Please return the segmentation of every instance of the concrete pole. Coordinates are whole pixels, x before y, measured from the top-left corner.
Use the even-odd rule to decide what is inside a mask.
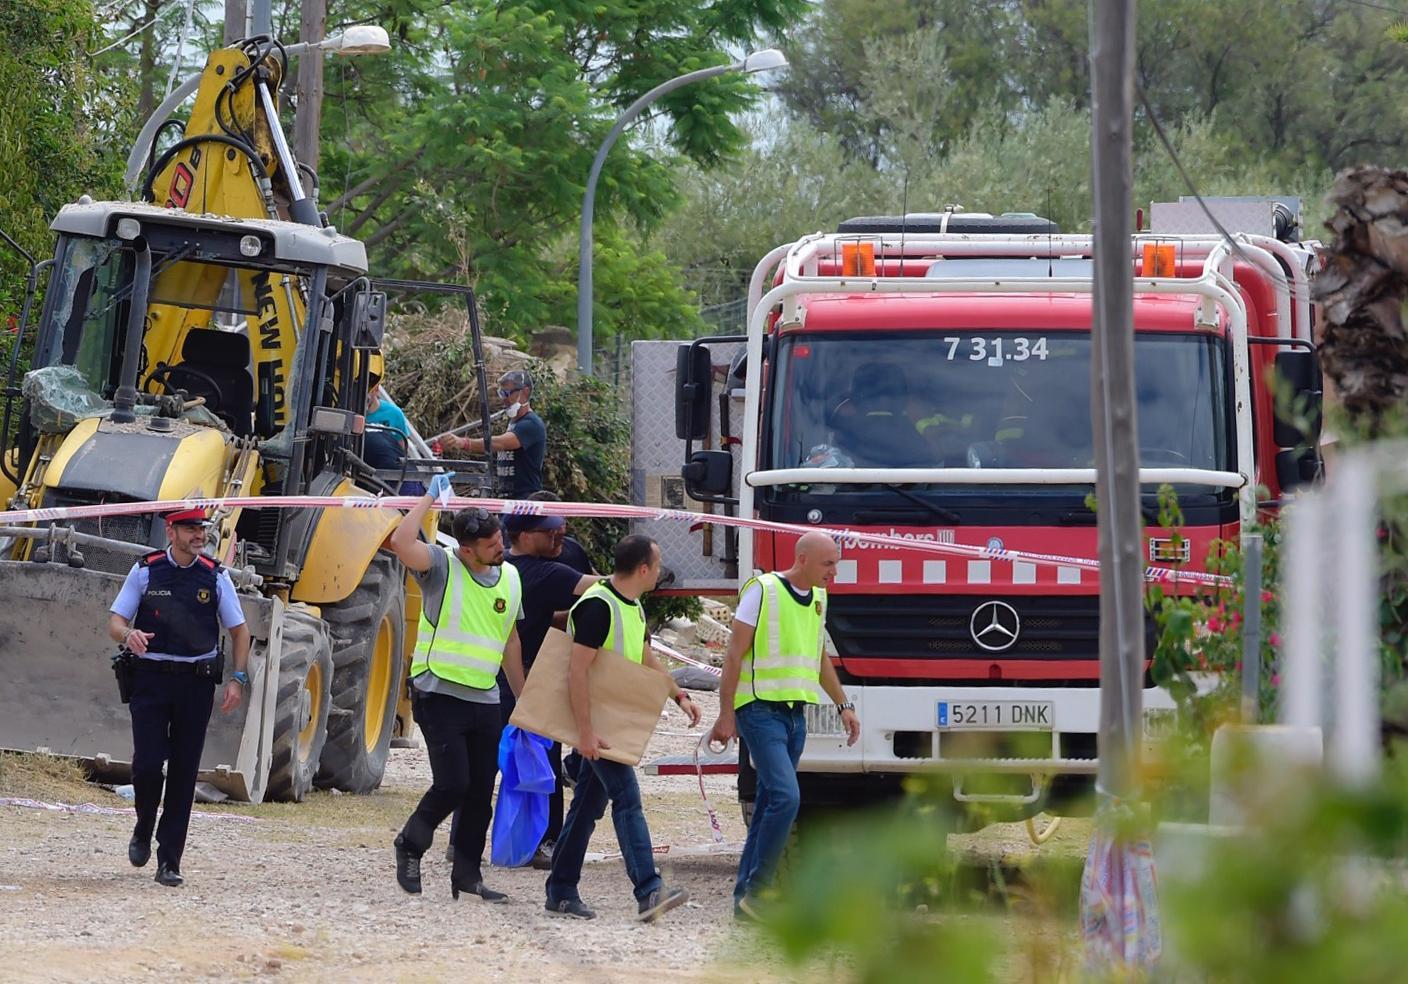
[[[227,46],[245,37],[248,17],[247,0],[225,0],[225,17],[223,35],[223,43]]]
[[[250,25],[249,30],[250,36],[272,36],[273,32],[272,25],[271,0],[249,0],[251,5],[250,12]]]
[[[1096,458],[1100,573],[1100,626],[1101,710],[1097,788],[1102,795],[1123,799],[1134,795],[1142,727],[1141,683],[1145,658],[1138,430],[1134,384],[1132,225],[1132,123],[1136,0],[1095,0],[1091,7],[1092,124],[1094,248],[1093,337],[1091,371],[1091,407]]]
[[[293,150],[296,159],[316,171],[319,163],[319,143],[321,108],[323,93],[324,58],[321,50],[313,48],[303,52],[298,61],[296,95],[296,109]],[[326,22],[326,0],[302,0],[299,41],[316,44],[324,39]]]

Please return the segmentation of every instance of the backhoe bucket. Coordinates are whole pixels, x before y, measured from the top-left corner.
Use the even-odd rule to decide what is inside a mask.
[[[52,563],[0,561],[0,680],[0,749],[43,753],[80,759],[105,781],[129,781],[133,734],[127,706],[121,704],[110,660],[117,648],[106,633],[110,607],[124,579],[116,575]],[[277,600],[241,594],[240,598],[254,642],[249,668],[251,686],[240,706],[227,716],[220,711],[218,689],[201,761],[200,777],[236,800],[261,801],[268,776],[278,661],[282,604]],[[224,652],[233,652],[227,637]]]

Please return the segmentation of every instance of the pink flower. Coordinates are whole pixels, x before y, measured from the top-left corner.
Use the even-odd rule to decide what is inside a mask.
[[[1208,630],[1213,633],[1221,633],[1224,629],[1224,624],[1223,620],[1215,616],[1208,618],[1207,625]]]
[[[1270,604],[1274,599],[1274,594],[1269,590],[1264,590],[1261,594],[1261,600],[1262,604]]]
[[[1279,648],[1281,645],[1281,639],[1278,633],[1273,631],[1269,635],[1268,642],[1274,648]]]
[[[1271,677],[1270,683],[1273,688],[1278,688],[1280,682],[1278,673],[1273,673]]]

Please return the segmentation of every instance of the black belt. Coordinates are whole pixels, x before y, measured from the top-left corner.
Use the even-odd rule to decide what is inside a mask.
[[[217,679],[221,674],[219,655],[212,657],[189,661],[161,660],[146,658],[138,658],[136,665],[144,670],[164,674],[193,676],[199,678]]]

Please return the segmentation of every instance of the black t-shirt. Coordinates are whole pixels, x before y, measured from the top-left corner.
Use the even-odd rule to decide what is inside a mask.
[[[584,598],[572,612],[571,620],[572,636],[574,643],[598,650],[604,645],[611,629],[611,610],[606,600],[598,597]],[[639,602],[633,602],[620,595],[608,580],[602,583],[623,604],[639,607]],[[648,646],[649,631],[647,626],[645,637]]]
[[[521,446],[516,449],[496,452],[497,473],[500,489],[506,489],[512,499],[523,499],[542,489],[542,471],[546,445],[546,430],[544,422],[535,412],[530,411],[509,425],[507,430],[518,437]]]
[[[555,560],[570,567],[582,574],[593,574],[594,570],[592,563],[585,550],[577,540],[569,536],[564,538],[562,551]]]
[[[512,554],[508,559],[518,571],[522,582],[523,618],[518,627],[525,667],[531,666],[551,626],[553,613],[569,609],[577,600],[574,590],[581,577],[580,573],[557,560],[528,555]]]

